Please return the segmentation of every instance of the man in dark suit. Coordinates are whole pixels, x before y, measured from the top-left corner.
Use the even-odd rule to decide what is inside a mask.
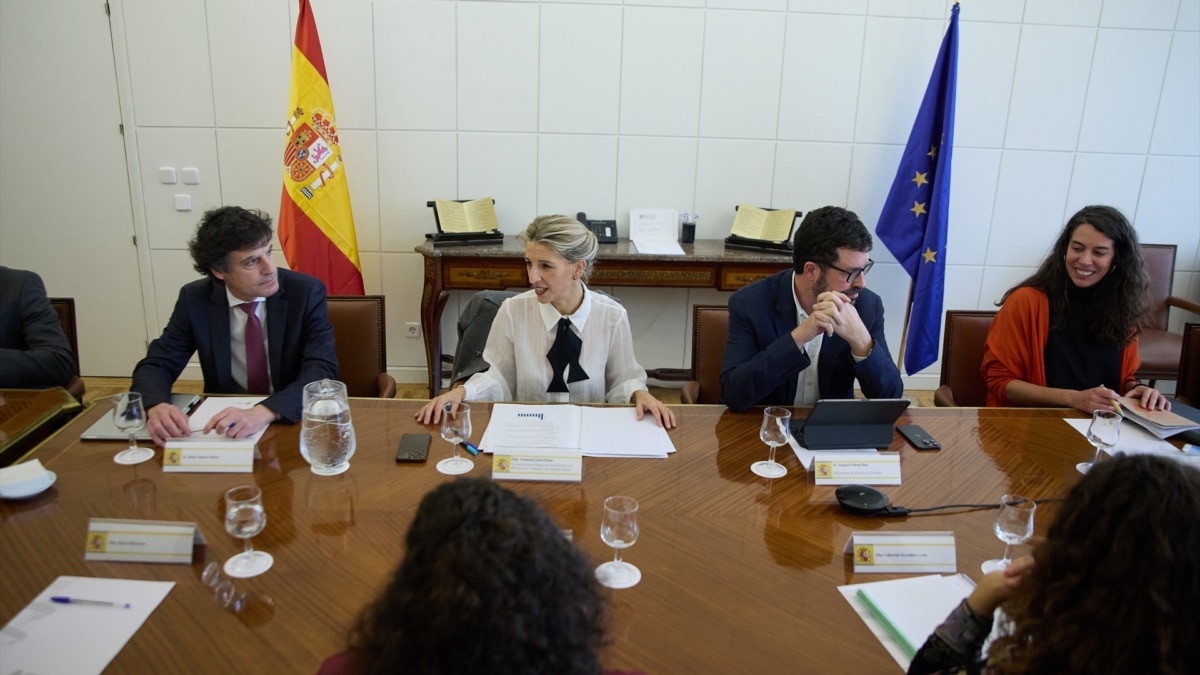
[[[327,317],[325,288],[322,282],[305,274],[277,268],[272,259],[272,232],[269,215],[228,205],[206,212],[189,247],[196,269],[207,277],[184,286],[162,336],[150,344],[147,356],[138,363],[133,373],[132,390],[141,393],[148,412],[148,429],[156,444],[163,446],[168,438],[190,435],[187,415],[170,403],[170,389],[194,352],[199,355],[207,393],[269,395],[252,409],[227,408],[215,415],[206,426],[234,439],[250,436],[277,419],[294,424],[302,415],[302,388],[311,381],[338,377],[333,331]]]
[[[74,375],[75,363],[73,352],[57,315],[50,303],[42,280],[36,273],[0,266],[0,388],[43,388],[67,385]]]
[[[755,405],[807,406],[822,398],[852,398],[855,378],[868,398],[895,398],[903,395],[902,380],[885,343],[883,309],[880,297],[865,288],[865,276],[873,264],[867,256],[873,245],[869,232],[854,213],[840,207],[826,206],[807,213],[795,235],[793,245],[793,270],[781,272],[740,289],[729,300],[729,330],[721,374],[722,400],[737,412]]]

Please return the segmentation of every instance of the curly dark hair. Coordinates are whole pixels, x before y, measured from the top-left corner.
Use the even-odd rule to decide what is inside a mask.
[[[1160,456],[1134,455],[1099,463],[1071,490],[1045,541],[1034,550],[1035,566],[1018,595],[1003,607],[1015,626],[1012,634],[997,640],[989,652],[1001,673],[1193,673],[1200,662],[1200,624],[1194,607],[1200,598],[1200,575],[1196,568],[1200,555],[1200,470]]]
[[[795,232],[793,243],[793,266],[797,273],[802,272],[806,262],[813,262],[824,268],[836,263],[839,257],[838,249],[842,248],[869,253],[873,247],[873,241],[869,232],[859,217],[852,211],[836,206],[824,206],[808,212]]]
[[[211,276],[214,269],[223,273],[229,271],[229,257],[231,252],[262,247],[270,242],[272,237],[271,216],[265,212],[233,206],[223,206],[205,212],[193,238],[188,242],[195,269],[201,274]]]
[[[537,505],[487,479],[463,478],[441,485],[424,496],[406,536],[406,554],[384,594],[364,611],[350,635],[350,647],[363,675],[390,674],[600,674],[597,651],[604,643],[607,608],[589,562]]]
[[[1036,288],[1046,293],[1049,303],[1049,319],[1052,328],[1062,327],[1066,319],[1068,287],[1072,284],[1067,272],[1065,258],[1073,234],[1080,225],[1088,224],[1113,241],[1114,253],[1112,264],[1108,272],[1096,285],[1095,303],[1105,311],[1093,313],[1091,330],[1101,344],[1123,347],[1130,344],[1139,328],[1147,326],[1153,312],[1149,293],[1150,281],[1139,247],[1136,231],[1122,213],[1111,206],[1091,205],[1080,210],[1067,221],[1051,252],[1034,274],[1007,291],[997,305],[1002,305],[1015,290],[1022,287]]]

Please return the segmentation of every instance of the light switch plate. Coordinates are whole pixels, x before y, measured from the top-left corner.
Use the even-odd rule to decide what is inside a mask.
[[[182,180],[184,184],[193,185],[200,184],[200,169],[193,167],[184,167],[182,170]]]
[[[192,211],[192,206],[190,194],[176,194],[174,197],[175,210],[180,211]]]
[[[158,179],[161,184],[174,184],[177,182],[176,173],[176,169],[173,167],[160,167],[158,170]]]

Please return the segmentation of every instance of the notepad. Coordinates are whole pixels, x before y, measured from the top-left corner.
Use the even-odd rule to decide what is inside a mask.
[[[498,403],[493,406],[489,423],[479,446],[486,452],[493,452],[500,448],[552,448],[581,451],[584,456],[601,457],[633,457],[664,458],[675,449],[666,431],[657,425],[649,415],[639,421],[634,406],[598,407],[570,405],[529,405]]]
[[[864,620],[888,648],[885,637],[892,639],[909,662],[929,636],[974,588],[975,584],[963,574],[932,575],[839,587],[853,607],[858,600],[885,635],[880,635],[867,619],[869,615],[863,615]]]
[[[1164,439],[1179,433],[1193,429],[1200,429],[1200,424],[1173,412],[1164,410],[1147,410],[1141,407],[1141,400],[1126,396],[1119,399],[1121,414],[1127,419],[1133,421],[1160,439]]]

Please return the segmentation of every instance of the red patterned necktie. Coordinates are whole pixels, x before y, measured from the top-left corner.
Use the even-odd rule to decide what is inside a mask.
[[[262,326],[256,312],[257,302],[244,303],[238,306],[247,314],[247,322],[244,334],[246,352],[247,394],[269,394],[269,378],[264,338]]]

